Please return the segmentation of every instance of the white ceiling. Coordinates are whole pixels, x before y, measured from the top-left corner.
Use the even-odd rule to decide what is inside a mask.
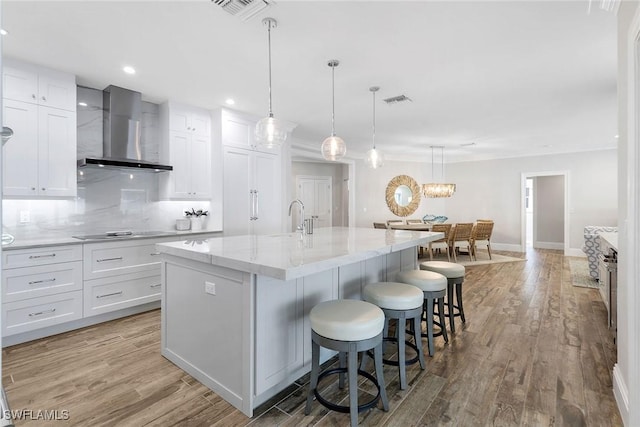
[[[267,15],[278,19],[279,27],[272,30],[273,110],[276,117],[299,124],[294,134],[295,142],[319,149],[321,141],[331,133],[331,69],[326,65],[329,59],[341,60],[335,71],[336,133],[346,141],[349,156],[361,156],[372,144],[372,97],[368,87],[378,85],[376,132],[377,147],[389,158],[430,161],[430,145],[444,145],[445,162],[614,148],[616,144],[616,16],[601,9],[595,0],[588,14],[589,1],[474,1],[470,2],[372,1],[281,1],[249,21],[243,22],[207,0],[181,1],[2,1],[2,25],[10,34],[2,38],[4,55],[75,73],[79,84],[101,89],[112,83],[142,92],[145,100],[159,103],[170,99],[214,110],[229,97],[236,99],[235,109],[265,117],[267,110],[267,33],[260,20]],[[414,101],[386,106],[382,98],[405,94]],[[127,64],[137,68],[136,76],[125,75],[120,69]]]

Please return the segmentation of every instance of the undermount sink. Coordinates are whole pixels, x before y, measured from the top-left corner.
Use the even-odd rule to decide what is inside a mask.
[[[166,231],[135,231],[126,230],[122,231],[117,231],[107,232],[100,234],[87,235],[83,235],[71,236],[74,238],[82,240],[102,240],[121,239],[141,237],[150,237],[161,236],[176,235],[176,232]]]

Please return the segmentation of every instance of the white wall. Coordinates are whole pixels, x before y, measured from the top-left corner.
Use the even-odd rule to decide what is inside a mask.
[[[537,248],[558,249],[564,249],[564,176],[541,176],[534,178],[534,220],[536,223],[534,228],[535,232],[533,246]]]
[[[430,159],[428,163],[394,161],[386,161],[383,167],[375,170],[367,168],[364,161],[356,161],[355,180],[356,201],[355,214],[357,227],[372,227],[374,222],[383,222],[389,219],[399,219],[388,208],[385,199],[385,193],[387,185],[391,179],[398,175],[408,175],[415,179],[419,185],[431,180],[431,166]],[[426,199],[422,197],[417,212],[405,218],[421,218],[427,214],[444,214],[445,207],[443,199]]]
[[[617,225],[617,157],[616,150],[599,151],[481,161],[454,163],[447,165],[446,175],[447,181],[456,183],[457,187],[456,195],[446,201],[446,214],[451,222],[467,222],[482,218],[494,218],[495,224],[492,241],[496,247],[502,244],[524,247],[525,242],[521,242],[521,175],[525,173],[569,171],[569,186],[568,190],[570,226],[569,235],[570,248],[579,252],[583,242],[583,228],[587,225]]]

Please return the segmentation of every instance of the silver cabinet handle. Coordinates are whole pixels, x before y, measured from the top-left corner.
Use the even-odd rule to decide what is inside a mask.
[[[150,253],[151,256],[157,256],[162,254],[159,252],[153,252],[155,253]]]
[[[31,190],[34,191],[37,189],[35,187],[31,187]]]
[[[44,96],[42,96],[42,100],[45,101],[46,101],[46,97]]]
[[[35,259],[42,258],[55,257],[56,255],[54,252],[53,254],[39,255],[33,255],[29,256],[29,259]]]
[[[255,220],[255,199],[254,190],[250,190],[250,219],[251,221]]]
[[[43,191],[47,190],[43,187],[40,189]]]
[[[124,258],[122,257],[113,257],[115,258],[111,258],[99,259],[95,261],[97,262],[103,262],[112,261],[121,260]]]
[[[259,219],[259,199],[258,190],[254,190],[255,198],[255,215],[254,219],[257,220]]]
[[[57,310],[54,308],[52,308],[52,309],[39,312],[31,313],[29,313],[29,317],[32,317],[41,315],[49,313],[53,313]]]
[[[35,94],[32,94],[32,99],[36,100],[35,99],[37,98]]]
[[[118,291],[120,292],[116,292],[102,295],[97,295],[96,298],[102,298],[111,296],[122,295],[123,293],[123,291]]]
[[[150,288],[156,288],[161,286],[161,284],[153,284],[155,285],[150,285]]]
[[[49,279],[39,280],[33,281],[29,281],[28,284],[30,285],[43,283],[54,282],[56,281],[56,278],[53,278]]]

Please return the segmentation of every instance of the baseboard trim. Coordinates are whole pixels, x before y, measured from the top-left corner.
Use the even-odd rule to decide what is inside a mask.
[[[615,363],[613,370],[613,390],[615,399],[625,427],[629,425],[629,409],[628,390],[618,364],[619,363]]]
[[[560,250],[564,250],[564,243],[552,242],[546,242],[537,241],[533,242],[533,247],[537,249],[543,249]]]

